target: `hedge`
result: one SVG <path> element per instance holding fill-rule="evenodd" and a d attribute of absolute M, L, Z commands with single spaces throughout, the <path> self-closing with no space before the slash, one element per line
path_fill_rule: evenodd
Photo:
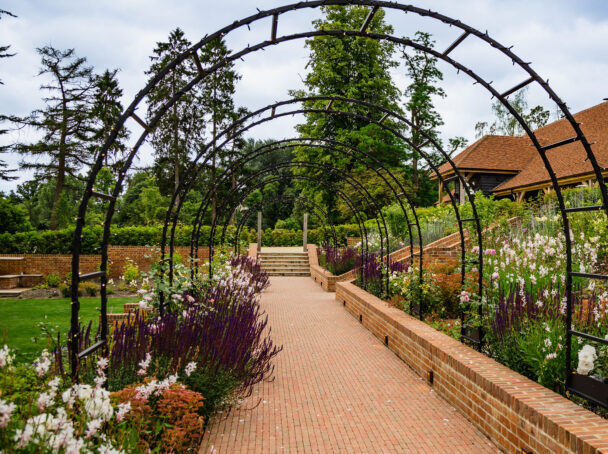
<path fill-rule="evenodd" d="M 43 254 L 68 254 L 72 252 L 72 240 L 74 229 L 68 229 L 52 231 L 34 231 L 0 234 L 0 253 L 11 254 L 38 253 Z M 162 237 L 162 226 L 137 226 L 111 229 L 110 245 L 138 246 L 159 245 Z M 302 244 L 302 231 L 278 229 L 274 230 L 269 229 L 263 232 L 262 246 L 296 246 Z M 100 252 L 103 231 L 101 226 L 84 227 L 81 252 L 85 254 L 96 254 Z M 192 226 L 179 226 L 175 233 L 175 245 L 182 246 L 189 246 L 192 230 Z M 359 236 L 359 231 L 357 225 L 340 225 L 335 227 L 339 242 L 346 243 L 346 236 Z M 324 237 L 324 229 L 310 229 L 308 233 L 308 243 L 321 243 Z M 244 243 L 255 242 L 257 237 L 255 230 L 245 229 L 241 232 L 240 238 Z M 206 247 L 209 243 L 210 226 L 203 226 L 199 244 Z M 235 226 L 229 226 L 226 233 L 226 238 L 232 242 L 234 235 Z M 217 243 L 221 239 L 221 227 L 215 236 Z"/>

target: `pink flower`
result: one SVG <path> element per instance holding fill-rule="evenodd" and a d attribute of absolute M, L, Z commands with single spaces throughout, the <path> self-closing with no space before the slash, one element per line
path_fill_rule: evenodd
<path fill-rule="evenodd" d="M 522 230 L 524 234 L 525 233 L 527 232 L 527 228 L 523 228 Z"/>
<path fill-rule="evenodd" d="M 147 301 L 143 300 L 142 300 L 138 302 L 138 304 L 139 308 L 143 310 L 147 309 Z"/>
<path fill-rule="evenodd" d="M 496 251 L 493 249 L 486 249 L 484 252 L 485 255 L 494 255 L 492 256 L 496 255 Z"/>
<path fill-rule="evenodd" d="M 473 253 L 474 254 L 479 252 L 479 248 L 478 246 L 474 246 L 471 251 L 471 253 Z"/>
<path fill-rule="evenodd" d="M 498 272 L 494 272 L 491 277 L 491 278 L 493 281 L 498 279 L 499 277 L 499 276 Z"/>

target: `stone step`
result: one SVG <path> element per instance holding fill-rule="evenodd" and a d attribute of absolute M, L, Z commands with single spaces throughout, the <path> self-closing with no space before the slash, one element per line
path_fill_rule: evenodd
<path fill-rule="evenodd" d="M 278 272 L 267 273 L 271 276 L 295 276 L 293 277 L 302 276 L 310 276 L 310 272 L 305 272 L 295 271 L 297 272 L 289 271 L 276 271 Z"/>
<path fill-rule="evenodd" d="M 18 298 L 25 292 L 29 290 L 31 290 L 31 288 L 12 288 L 10 289 L 1 289 L 0 292 L 0 298 Z"/>
<path fill-rule="evenodd" d="M 308 270 L 311 268 L 307 265 L 302 265 L 300 266 L 268 266 L 262 267 L 262 270 L 267 271 L 281 269 L 293 269 L 304 270 Z"/>
<path fill-rule="evenodd" d="M 287 265 L 285 266 L 294 265 L 307 265 L 308 267 L 309 261 L 307 260 L 288 260 L 290 261 L 284 260 L 265 260 L 260 262 L 261 266 L 263 266 L 267 264 L 278 265 Z"/>
<path fill-rule="evenodd" d="M 258 258 L 261 260 L 308 260 L 308 256 L 266 256 Z"/>
<path fill-rule="evenodd" d="M 275 268 L 270 268 L 264 269 L 264 271 L 270 274 L 271 273 L 284 271 L 305 272 L 310 272 L 310 269 L 307 267 L 277 267 Z"/>

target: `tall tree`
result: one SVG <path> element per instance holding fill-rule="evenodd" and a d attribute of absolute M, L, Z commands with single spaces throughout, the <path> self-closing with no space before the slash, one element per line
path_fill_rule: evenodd
<path fill-rule="evenodd" d="M 183 173 L 188 164 L 190 154 L 200 142 L 200 138 L 204 131 L 203 113 L 200 104 L 200 83 L 183 95 L 161 118 L 153 132 L 151 141 L 155 151 L 155 161 L 154 168 L 157 182 L 160 187 L 162 194 L 166 195 L 175 192 L 183 177 Z M 155 117 L 159 111 L 174 95 L 185 87 L 197 75 L 197 70 L 192 59 L 186 59 L 159 82 L 152 92 L 148 95 L 148 119 Z M 192 45 L 181 29 L 177 28 L 170 33 L 167 42 L 158 42 L 150 58 L 152 63 L 146 73 L 152 79 L 163 68 L 177 56 L 188 49 Z"/>
<path fill-rule="evenodd" d="M 306 41 L 310 54 L 307 66 L 309 70 L 304 80 L 306 90 L 290 92 L 295 97 L 318 95 L 333 95 L 357 99 L 380 105 L 400 113 L 398 102 L 400 94 L 389 73 L 397 64 L 393 58 L 394 45 L 390 42 L 359 37 L 329 36 L 317 36 Z M 389 165 L 399 165 L 404 159 L 404 148 L 395 137 L 379 127 L 364 120 L 343 115 L 329 115 L 321 113 L 306 114 L 306 122 L 298 126 L 299 134 L 304 137 L 334 138 L 364 149 Z M 360 28 L 369 12 L 368 7 L 350 6 L 326 6 L 322 8 L 323 18 L 313 21 L 315 30 L 351 30 Z M 296 159 L 304 161 L 327 162 L 345 171 L 362 170 L 355 161 L 346 155 L 337 160 L 323 149 L 310 146 L 296 148 Z M 335 195 L 323 186 L 300 180 L 297 185 L 307 197 L 325 204 L 333 216 L 337 215 Z M 386 24 L 384 11 L 380 8 L 367 28 L 371 32 L 392 34 L 392 27 Z M 365 106 L 335 102 L 333 108 L 365 115 L 375 115 L 379 121 L 383 112 L 372 112 Z M 341 180 L 335 175 L 327 175 L 322 171 L 314 172 L 295 169 L 295 173 L 307 173 L 326 178 L 329 183 L 337 183 Z M 321 103 L 305 102 L 306 107 L 321 109 L 326 107 L 327 102 Z M 388 119 L 384 125 L 396 126 Z"/>
<path fill-rule="evenodd" d="M 239 114 L 245 111 L 236 111 L 233 98 L 236 88 L 236 84 L 241 77 L 236 73 L 233 62 L 228 62 L 220 67 L 202 82 L 202 97 L 201 108 L 207 113 L 206 118 L 208 123 L 211 127 L 210 138 L 212 145 L 211 149 L 212 157 L 210 165 L 210 174 L 211 184 L 215 186 L 218 165 L 226 161 L 232 161 L 230 156 L 234 152 L 234 147 L 227 146 L 220 149 L 217 145 L 216 139 L 221 130 L 228 126 Z M 201 49 L 200 55 L 201 63 L 207 67 L 213 66 L 220 62 L 225 61 L 230 52 L 225 43 L 222 39 L 215 39 Z M 215 193 L 212 199 L 212 217 L 215 217 L 217 206 L 217 198 Z M 239 137 L 230 137 L 234 143 Z"/>
<path fill-rule="evenodd" d="M 17 178 L 12 174 L 16 171 L 13 169 L 9 169 L 8 164 L 4 161 L 0 159 L 0 180 L 12 180 Z M 0 45 L 0 59 L 12 57 L 16 54 L 9 51 L 11 45 Z M 15 15 L 8 11 L 0 9 L 0 20 L 4 15 L 12 17 L 16 17 Z M 0 154 L 8 152 L 11 148 L 10 145 L 0 145 Z M 0 137 L 4 135 L 8 132 L 8 129 L 0 128 Z M 0 123 L 7 119 L 5 115 L 0 115 Z M 0 85 L 4 84 L 1 78 L 0 80 Z"/>
<path fill-rule="evenodd" d="M 101 148 L 110 135 L 114 126 L 120 117 L 123 111 L 123 107 L 120 101 L 123 92 L 119 85 L 116 75 L 118 70 L 111 71 L 106 69 L 102 75 L 96 75 L 94 80 L 95 84 L 92 102 L 91 115 L 93 124 L 92 145 L 97 149 Z M 119 131 L 117 139 L 113 143 L 111 148 L 105 156 L 105 166 L 115 165 L 125 150 L 125 141 L 128 137 L 130 132 L 124 127 Z"/>
<path fill-rule="evenodd" d="M 37 49 L 43 64 L 38 75 L 47 77 L 49 81 L 42 84 L 40 89 L 48 94 L 43 98 L 46 107 L 35 111 L 27 118 L 15 120 L 24 125 L 33 128 L 42 134 L 41 139 L 34 143 L 21 143 L 14 146 L 17 151 L 34 159 L 24 159 L 21 164 L 26 169 L 34 169 L 38 178 L 48 179 L 54 182 L 49 228 L 55 230 L 58 226 L 57 210 L 63 192 L 66 187 L 66 179 L 68 175 L 78 179 L 78 170 L 90 164 L 89 159 L 91 152 L 89 145 L 91 132 L 90 109 L 92 93 L 95 87 L 91 68 L 84 57 L 77 57 L 74 49 L 60 50 L 50 46 Z"/>
<path fill-rule="evenodd" d="M 429 136 L 441 144 L 439 129 L 444 123 L 440 114 L 435 108 L 435 98 L 445 98 L 446 94 L 440 84 L 443 79 L 443 74 L 437 66 L 437 58 L 430 54 L 411 47 L 403 47 L 402 54 L 405 65 L 406 74 L 410 81 L 404 92 L 406 114 L 412 124 L 408 132 L 408 138 L 412 145 L 407 147 L 411 150 L 411 167 L 413 190 L 417 194 L 417 198 L 424 198 L 424 194 L 418 194 L 421 188 L 426 187 L 420 180 L 426 178 L 423 172 L 419 172 L 420 168 L 419 162 L 422 157 L 415 149 L 423 146 Z M 435 43 L 430 34 L 418 31 L 411 40 L 416 43 L 429 48 L 433 48 Z M 467 141 L 462 137 L 456 137 L 448 140 L 450 145 L 447 151 L 451 154 L 458 148 L 465 146 Z M 429 146 L 424 152 L 438 165 L 446 159 Z"/>
<path fill-rule="evenodd" d="M 493 103 L 492 108 L 495 118 L 494 122 L 491 125 L 486 122 L 478 122 L 475 127 L 476 135 L 476 139 L 488 134 L 496 134 L 514 136 L 521 135 L 525 132 L 517 120 L 501 102 L 497 100 Z M 520 90 L 514 95 L 509 100 L 514 109 L 519 113 L 532 129 L 539 128 L 546 125 L 550 117 L 550 111 L 538 105 L 531 109 L 528 109 L 527 92 L 527 87 Z"/>

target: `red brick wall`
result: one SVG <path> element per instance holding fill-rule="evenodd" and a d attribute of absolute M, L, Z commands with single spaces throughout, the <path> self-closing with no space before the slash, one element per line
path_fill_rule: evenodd
<path fill-rule="evenodd" d="M 309 264 L 311 277 L 315 282 L 319 283 L 324 290 L 330 292 L 334 292 L 336 282 L 352 280 L 356 277 L 355 272 L 355 269 L 338 276 L 332 274 L 331 272 L 320 266 L 318 261 L 317 246 L 309 244 L 308 247 Z"/>
<path fill-rule="evenodd" d="M 336 285 L 336 300 L 344 304 L 346 309 L 376 336 L 384 342 L 388 335 L 388 347 L 421 376 L 428 379 L 428 372 L 433 371 L 433 389 L 462 413 L 495 443 L 507 452 L 560 453 L 572 452 L 584 454 L 608 452 L 608 421 L 584 409 L 563 397 L 532 381 L 397 309 L 350 283 L 341 282 Z"/>
<path fill-rule="evenodd" d="M 72 256 L 68 254 L 0 254 L 0 257 L 25 257 L 22 272 L 28 274 L 41 274 L 45 276 L 49 274 L 57 274 L 63 278 L 71 271 Z M 127 257 L 132 260 L 138 265 L 140 271 L 148 271 L 153 261 L 158 259 L 159 255 L 154 253 L 151 248 L 143 246 L 108 246 L 108 257 L 111 261 L 109 278 L 117 278 L 123 275 Z M 101 260 L 100 255 L 80 255 L 80 273 L 86 273 L 98 271 Z M 177 246 L 174 251 L 179 253 L 185 264 L 190 252 L 190 246 Z M 208 247 L 201 247 L 197 258 L 202 261 L 208 258 Z M 154 254 L 154 258 L 146 257 Z"/>

